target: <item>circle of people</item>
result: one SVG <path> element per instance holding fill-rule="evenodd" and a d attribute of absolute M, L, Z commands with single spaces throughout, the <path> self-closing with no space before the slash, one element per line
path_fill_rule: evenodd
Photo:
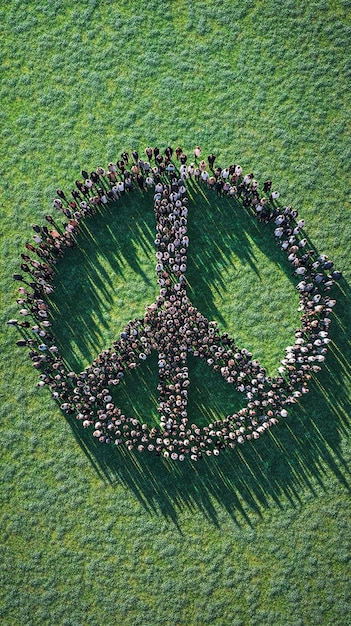
<path fill-rule="evenodd" d="M 66 220 L 60 225 L 52 215 L 46 215 L 46 225 L 33 224 L 33 242 L 26 243 L 26 252 L 21 254 L 21 273 L 12 276 L 21 283 L 18 299 L 20 318 L 8 320 L 8 324 L 17 328 L 22 335 L 16 345 L 28 347 L 33 367 L 41 371 L 38 387 L 49 386 L 52 396 L 66 414 L 73 415 L 102 443 L 124 444 L 128 450 L 148 451 L 181 462 L 188 456 L 194 461 L 257 438 L 288 415 L 287 408 L 309 391 L 308 384 L 313 374 L 319 371 L 326 355 L 329 338 L 330 314 L 336 302 L 328 292 L 341 276 L 330 259 L 308 248 L 308 240 L 303 234 L 305 223 L 290 206 L 278 206 L 279 191 L 272 191 L 272 180 L 265 180 L 261 192 L 252 172 L 244 175 L 237 163 L 225 168 L 215 166 L 216 156 L 212 153 L 204 161 L 199 145 L 194 149 L 192 163 L 180 147 L 174 151 L 169 145 L 162 155 L 158 148 L 146 147 L 142 159 L 136 151 L 122 153 L 119 160 L 90 173 L 84 171 L 69 196 L 59 189 L 52 205 Z M 300 296 L 301 327 L 296 330 L 294 344 L 287 347 L 276 377 L 272 378 L 248 350 L 239 348 L 226 332 L 221 334 L 216 323 L 208 320 L 189 302 L 186 290 L 188 200 L 186 186 L 189 181 L 215 192 L 218 196 L 227 195 L 238 200 L 263 224 L 274 223 L 274 238 L 300 280 L 296 286 Z M 53 280 L 57 272 L 56 265 L 67 249 L 76 247 L 81 221 L 103 209 L 105 204 L 118 202 L 123 195 L 137 189 L 146 192 L 152 189 L 156 222 L 156 270 L 160 293 L 155 302 L 146 308 L 145 318 L 131 321 L 111 348 L 103 351 L 86 370 L 78 374 L 67 369 L 51 334 L 50 308 L 47 296 L 53 292 Z M 202 359 L 245 396 L 248 406 L 203 428 L 188 421 L 187 406 L 189 379 L 186 359 L 189 352 Z M 136 419 L 125 415 L 115 404 L 111 389 L 119 384 L 125 373 L 141 364 L 153 350 L 158 350 L 160 426 L 152 428 Z"/>

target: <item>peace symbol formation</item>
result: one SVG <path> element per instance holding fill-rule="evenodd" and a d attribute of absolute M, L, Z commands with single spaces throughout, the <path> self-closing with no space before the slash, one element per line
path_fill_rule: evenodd
<path fill-rule="evenodd" d="M 60 189 L 53 205 L 68 219 L 59 227 L 53 217 L 46 215 L 49 226 L 35 226 L 34 245 L 27 242 L 21 270 L 29 274 L 29 283 L 21 273 L 13 277 L 26 285 L 19 287 L 22 321 L 9 320 L 8 324 L 15 326 L 23 333 L 18 345 L 29 346 L 33 366 L 41 370 L 39 386 L 48 385 L 63 411 L 76 417 L 102 443 L 124 444 L 129 450 L 147 451 L 182 462 L 188 454 L 194 462 L 204 455 L 218 455 L 221 450 L 258 437 L 287 414 L 287 407 L 308 391 L 308 382 L 324 360 L 329 340 L 330 313 L 336 302 L 328 295 L 331 286 L 341 275 L 325 255 L 317 256 L 312 250 L 306 251 L 307 239 L 301 235 L 305 220 L 297 221 L 297 212 L 288 207 L 278 207 L 274 201 L 280 195 L 274 191 L 268 199 L 260 197 L 257 183 L 251 173 L 243 177 L 240 165 L 214 169 L 214 155 L 197 164 L 201 151 L 199 147 L 194 150 L 195 163 L 186 167 L 186 157 L 179 148 L 176 156 L 181 162 L 179 169 L 172 160 L 173 149 L 167 148 L 163 158 L 157 149 L 146 148 L 147 160 L 140 159 L 137 152 L 133 152 L 133 164 L 129 172 L 129 154 L 123 153 L 117 164 L 110 163 L 106 172 L 102 167 L 90 174 L 82 172 L 85 182 L 76 181 L 76 189 L 72 191 L 73 203 Z M 214 188 L 219 196 L 225 194 L 240 199 L 250 212 L 264 224 L 275 222 L 274 238 L 301 280 L 296 287 L 300 294 L 301 328 L 295 332 L 294 344 L 288 347 L 277 376 L 271 379 L 257 360 L 245 349 L 240 349 L 227 334 L 221 334 L 216 323 L 207 319 L 189 300 L 186 288 L 187 250 L 189 242 L 187 231 L 188 204 L 186 184 L 193 177 L 196 184 Z M 147 307 L 144 319 L 130 322 L 110 349 L 104 350 L 86 370 L 78 374 L 68 371 L 48 329 L 51 325 L 49 299 L 57 261 L 68 247 L 75 247 L 81 221 L 100 210 L 109 202 L 115 202 L 136 184 L 143 191 L 154 187 L 154 210 L 156 221 L 156 271 L 160 292 L 155 302 Z M 186 363 L 188 353 L 203 359 L 229 383 L 245 395 L 246 407 L 205 427 L 189 422 L 187 412 L 189 377 Z M 111 390 L 129 370 L 138 367 L 153 351 L 158 350 L 160 424 L 157 429 L 126 415 L 115 405 Z M 263 190 L 270 193 L 271 181 L 265 181 Z M 27 252 L 33 252 L 38 258 L 33 260 Z"/>

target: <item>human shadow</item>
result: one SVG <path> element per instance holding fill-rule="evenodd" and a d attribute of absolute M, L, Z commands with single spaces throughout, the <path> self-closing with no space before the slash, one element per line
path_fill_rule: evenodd
<path fill-rule="evenodd" d="M 262 270 L 260 263 L 255 254 L 255 244 L 265 256 L 283 271 L 291 283 L 296 284 L 297 280 L 292 277 L 291 266 L 278 246 L 274 244 L 272 233 L 273 229 L 272 224 L 261 224 L 254 218 L 252 209 L 245 208 L 238 199 L 227 196 L 217 196 L 213 190 L 207 190 L 200 184 L 193 185 L 190 195 L 190 204 L 191 218 L 189 219 L 188 230 L 190 242 L 187 278 L 190 288 L 190 293 L 193 303 L 209 318 L 225 323 L 223 316 L 214 302 L 213 291 L 226 291 L 227 285 L 224 278 L 233 264 L 233 254 L 237 258 L 241 265 L 246 265 L 254 272 L 258 281 L 262 281 Z M 197 201 L 200 196 L 201 202 Z"/>
<path fill-rule="evenodd" d="M 341 368 L 338 351 L 332 350 L 328 365 L 322 376 L 312 383 L 309 396 L 301 402 L 289 413 L 289 417 L 258 440 L 224 453 L 219 457 L 203 458 L 196 463 L 186 460 L 181 464 L 167 461 L 161 457 L 155 457 L 99 444 L 74 418 L 67 417 L 75 437 L 102 479 L 110 484 L 122 484 L 132 491 L 139 502 L 150 515 L 163 516 L 170 521 L 182 532 L 180 514 L 185 511 L 192 513 L 199 511 L 215 526 L 220 527 L 220 509 L 224 510 L 239 527 L 253 524 L 255 517 L 261 517 L 265 508 L 274 507 L 284 508 L 287 503 L 297 509 L 302 503 L 301 493 L 307 492 L 316 497 L 320 490 L 328 491 L 331 473 L 342 488 L 349 490 L 349 469 L 343 458 L 340 445 L 342 436 L 349 430 L 349 403 L 339 376 Z M 330 392 L 338 380 L 337 396 Z"/>
<path fill-rule="evenodd" d="M 154 268 L 154 248 L 155 222 L 151 192 L 143 194 L 136 190 L 105 208 L 100 216 L 86 220 L 77 238 L 78 248 L 69 251 L 57 264 L 58 275 L 54 283 L 55 291 L 50 300 L 53 317 L 53 328 L 60 350 L 71 369 L 77 371 L 82 369 L 95 358 L 100 350 L 107 347 L 104 342 L 111 328 L 110 319 L 113 306 L 113 318 L 117 320 L 116 333 L 122 331 L 123 321 L 118 322 L 118 294 L 129 289 L 131 283 L 139 286 L 138 298 L 139 302 L 138 314 L 142 315 L 146 305 L 154 301 L 157 294 L 157 287 Z M 237 199 L 220 198 L 198 185 L 190 188 L 190 205 L 188 228 L 190 242 L 187 274 L 188 292 L 192 301 L 207 318 L 217 320 L 225 330 L 226 322 L 214 299 L 215 292 L 225 294 L 227 289 L 224 278 L 228 269 L 233 267 L 233 252 L 241 263 L 246 263 L 260 280 L 261 267 L 256 257 L 253 242 L 261 248 L 265 255 L 284 270 L 291 281 L 291 269 L 286 259 L 277 246 L 272 245 L 270 238 Z M 126 309 L 122 296 L 121 308 Z M 139 300 L 142 290 L 144 301 Z"/>
<path fill-rule="evenodd" d="M 330 333 L 332 342 L 324 369 L 310 384 L 310 393 L 291 410 L 288 418 L 257 441 L 224 453 L 217 457 L 205 458 L 194 464 L 188 460 L 174 464 L 161 458 L 100 444 L 72 416 L 67 419 L 78 442 L 103 480 L 127 486 L 150 515 L 161 515 L 173 522 L 181 533 L 180 513 L 199 511 L 214 525 L 220 526 L 219 507 L 225 510 L 239 526 L 253 523 L 254 516 L 261 516 L 264 508 L 272 506 L 283 507 L 288 502 L 296 508 L 301 504 L 301 493 L 308 491 L 313 495 L 328 488 L 326 475 L 331 473 L 342 488 L 349 489 L 349 471 L 342 456 L 341 439 L 349 427 L 350 403 L 350 371 L 351 353 L 349 340 L 351 293 L 348 284 L 343 280 L 333 288 L 332 294 L 338 301 Z M 220 321 L 220 314 L 215 305 L 211 286 L 215 280 L 220 285 L 233 249 L 252 267 L 259 278 L 260 270 L 252 249 L 251 241 L 257 241 L 270 259 L 279 264 L 293 285 L 296 281 L 291 275 L 291 267 L 270 237 L 262 241 L 261 227 L 241 205 L 226 198 L 218 198 L 194 187 L 191 193 L 195 220 L 189 220 L 189 238 L 197 243 L 192 259 L 189 251 L 189 283 L 194 285 L 195 303 L 206 316 Z M 111 206 L 110 212 L 101 218 L 110 228 L 110 241 L 89 221 L 80 243 L 91 272 L 91 285 L 97 271 L 99 281 L 104 279 L 103 269 L 99 269 L 99 255 L 111 255 L 111 267 L 121 273 L 120 254 L 138 270 L 138 257 L 132 258 L 139 244 L 147 248 L 154 235 L 154 220 L 152 208 L 143 211 L 151 198 L 147 195 L 135 208 L 138 212 L 138 228 L 136 233 L 129 232 L 131 243 L 124 236 L 123 243 L 112 226 L 115 207 Z M 232 388 L 207 368 L 205 363 L 189 360 L 189 369 L 193 377 L 193 394 L 189 402 L 189 417 L 208 423 L 216 413 L 219 418 L 234 408 L 231 404 L 241 400 L 234 398 Z M 126 380 L 121 391 L 123 408 L 127 412 L 134 409 L 141 417 L 144 404 L 141 391 L 147 395 L 153 384 L 153 365 L 151 360 L 149 367 L 137 369 L 139 378 Z M 98 327 L 88 316 L 86 323 L 91 344 L 100 339 Z M 129 198 L 116 206 L 124 224 L 133 199 Z M 71 266 L 61 263 L 58 280 L 64 283 Z M 65 303 L 57 297 L 56 303 L 61 316 L 65 315 Z M 238 228 L 231 233 L 229 215 L 234 215 Z M 103 322 L 104 304 L 100 302 L 97 311 Z M 66 338 L 62 334 L 57 341 L 63 345 Z M 154 389 L 150 396 L 155 406 Z M 213 412 L 206 410 L 210 405 L 214 407 Z"/>
<path fill-rule="evenodd" d="M 118 319 L 119 293 L 123 302 L 124 292 L 128 287 L 127 278 L 132 279 L 132 284 L 154 302 L 157 292 L 154 277 L 154 220 L 151 197 L 135 191 L 124 196 L 117 202 L 107 205 L 99 215 L 88 217 L 81 227 L 77 239 L 77 247 L 68 251 L 57 263 L 57 275 L 54 281 L 55 292 L 49 298 L 54 334 L 57 339 L 57 344 L 68 367 L 75 371 L 80 371 L 96 357 L 100 350 L 107 347 L 105 334 L 110 330 L 110 316 Z M 146 302 L 136 307 L 138 313 L 143 314 Z M 115 329 L 116 333 L 122 331 L 122 323 Z"/>

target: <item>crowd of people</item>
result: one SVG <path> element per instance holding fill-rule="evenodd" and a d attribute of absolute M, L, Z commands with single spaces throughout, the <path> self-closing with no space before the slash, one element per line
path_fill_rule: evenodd
<path fill-rule="evenodd" d="M 218 455 L 221 450 L 260 437 L 262 433 L 288 414 L 287 408 L 307 392 L 311 376 L 319 371 L 326 355 L 329 338 L 330 314 L 336 302 L 329 294 L 333 284 L 342 274 L 334 269 L 332 261 L 308 248 L 308 241 L 303 232 L 305 223 L 290 206 L 280 207 L 277 202 L 280 193 L 272 190 L 272 181 L 265 181 L 261 192 L 252 172 L 244 176 L 240 165 L 233 164 L 226 168 L 215 167 L 215 154 L 202 159 L 201 147 L 196 146 L 191 164 L 181 148 L 167 147 L 163 154 L 156 148 L 146 147 L 143 158 L 134 150 L 130 155 L 124 152 L 118 161 L 90 173 L 82 171 L 83 181 L 77 180 L 70 197 L 59 189 L 53 205 L 64 217 L 64 223 L 59 225 L 51 215 L 46 215 L 46 226 L 33 225 L 33 243 L 26 243 L 26 252 L 22 254 L 21 273 L 13 276 L 19 283 L 20 319 L 10 319 L 7 324 L 18 327 L 22 335 L 16 344 L 29 347 L 33 367 L 40 369 L 39 387 L 47 385 L 63 411 L 76 417 L 102 443 L 124 444 L 129 450 L 147 451 L 182 462 L 188 455 L 194 462 L 204 456 Z M 220 194 L 235 197 L 260 221 L 273 224 L 273 237 L 290 262 L 293 272 L 300 280 L 296 287 L 300 296 L 301 327 L 296 330 L 294 344 L 288 347 L 276 377 L 272 378 L 249 351 L 239 348 L 226 332 L 221 334 L 216 323 L 207 319 L 188 299 L 186 287 L 187 252 L 189 241 L 187 231 L 188 209 L 187 186 L 189 179 Z M 77 245 L 81 220 L 103 209 L 105 204 L 119 201 L 122 195 L 137 189 L 145 193 L 152 189 L 156 227 L 156 272 L 160 293 L 155 302 L 147 308 L 144 318 L 131 321 L 111 348 L 103 351 L 85 371 L 78 373 L 67 370 L 51 332 L 49 296 L 52 291 L 57 262 L 67 249 Z M 200 358 L 243 394 L 247 402 L 246 407 L 207 426 L 201 427 L 189 421 L 187 410 L 188 389 L 190 382 L 186 363 L 188 352 Z M 153 350 L 158 351 L 160 426 L 154 429 L 125 413 L 115 404 L 112 390 L 126 373 L 146 360 Z"/>

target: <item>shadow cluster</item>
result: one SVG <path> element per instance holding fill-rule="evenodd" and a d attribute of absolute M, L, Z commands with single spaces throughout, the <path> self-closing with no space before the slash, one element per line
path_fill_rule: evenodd
<path fill-rule="evenodd" d="M 254 514 L 261 517 L 263 508 L 274 506 L 283 508 L 287 500 L 294 508 L 302 504 L 300 494 L 308 491 L 315 496 L 318 488 L 326 491 L 330 472 L 334 475 L 342 487 L 349 491 L 349 469 L 343 458 L 340 446 L 342 436 L 349 430 L 348 415 L 349 399 L 339 376 L 339 367 L 347 367 L 347 363 L 336 347 L 332 352 L 323 376 L 311 385 L 309 397 L 293 409 L 288 419 L 268 432 L 261 439 L 232 451 L 223 452 L 219 457 L 204 458 L 195 464 L 186 459 L 182 464 L 168 462 L 164 459 L 101 445 L 81 428 L 81 424 L 72 418 L 67 418 L 78 442 L 103 480 L 110 484 L 121 483 L 131 490 L 141 504 L 150 514 L 163 516 L 176 525 L 180 532 L 179 515 L 184 509 L 191 512 L 200 511 L 213 525 L 220 526 L 217 504 L 226 511 L 238 526 L 251 525 Z M 336 394 L 330 392 L 337 385 Z"/>
<path fill-rule="evenodd" d="M 256 274 L 258 280 L 262 279 L 259 261 L 256 257 L 254 243 L 261 249 L 266 258 L 282 269 L 292 284 L 296 285 L 296 278 L 292 276 L 291 266 L 278 246 L 274 245 L 272 233 L 274 229 L 274 224 L 263 225 L 253 218 L 252 209 L 245 209 L 239 200 L 227 196 L 219 197 L 213 192 L 208 193 L 194 185 L 190 192 L 190 218 L 188 224 L 188 233 L 190 242 L 187 278 L 190 288 L 189 294 L 193 302 L 208 319 L 214 319 L 224 324 L 225 322 L 220 311 L 214 303 L 213 291 L 224 292 L 227 287 L 223 280 L 226 275 L 226 270 L 233 267 L 233 253 Z"/>
<path fill-rule="evenodd" d="M 196 464 L 189 462 L 173 464 L 162 459 L 101 445 L 75 419 L 67 417 L 75 437 L 101 478 L 111 484 L 122 483 L 130 489 L 149 513 L 163 516 L 178 526 L 179 514 L 182 510 L 199 511 L 216 526 L 220 523 L 216 502 L 221 505 L 238 525 L 249 524 L 253 513 L 261 515 L 262 508 L 273 505 L 280 507 L 288 500 L 293 506 L 299 506 L 301 492 L 308 490 L 313 494 L 318 483 L 320 488 L 326 489 L 325 472 L 332 473 L 343 487 L 348 489 L 349 472 L 341 453 L 341 438 L 348 428 L 350 401 L 350 374 L 349 313 L 351 309 L 351 291 L 344 279 L 333 288 L 333 296 L 338 300 L 330 335 L 333 341 L 323 370 L 310 386 L 310 393 L 289 413 L 289 418 L 260 439 L 217 458 L 203 459 Z M 212 292 L 213 280 L 219 285 L 233 249 L 238 257 L 245 259 L 259 276 L 260 270 L 253 253 L 251 241 L 257 241 L 269 258 L 281 266 L 294 284 L 289 263 L 269 237 L 262 239 L 260 226 L 239 203 L 227 198 L 218 198 L 193 186 L 191 192 L 191 217 L 188 224 L 189 241 L 196 241 L 196 250 L 189 249 L 188 281 L 197 293 L 196 306 L 210 319 L 221 321 L 221 315 L 214 305 Z M 142 197 L 139 193 L 137 203 L 133 196 L 113 205 L 98 219 L 87 222 L 79 242 L 79 250 L 84 268 L 89 270 L 87 284 L 89 305 L 104 325 L 104 303 L 94 296 L 94 285 L 99 285 L 108 301 L 113 284 L 113 275 L 108 275 L 98 258 L 106 256 L 114 273 L 122 272 L 121 257 L 138 272 L 137 246 L 142 245 L 147 251 L 154 238 L 154 220 L 151 194 Z M 215 409 L 222 413 L 231 390 L 223 392 L 208 379 L 208 384 L 200 367 L 194 389 L 210 391 L 207 399 L 194 396 L 193 411 L 200 412 L 213 401 Z M 76 249 L 60 263 L 55 300 L 56 313 L 63 321 L 70 310 L 62 290 L 75 266 Z M 98 346 L 100 335 L 88 309 L 83 316 L 84 332 L 76 328 L 76 319 L 71 323 L 74 340 L 84 353 L 90 354 L 91 346 Z M 122 391 L 128 409 L 143 410 L 145 396 L 140 394 L 139 408 L 134 406 L 136 382 L 132 379 Z M 138 367 L 138 389 L 149 395 L 152 376 L 152 364 L 144 370 Z M 67 357 L 66 336 L 57 327 L 55 332 L 61 353 Z M 189 363 L 189 370 L 196 376 L 196 367 Z M 207 413 L 205 420 L 209 420 L 215 413 Z M 74 367 L 72 352 L 69 362 Z"/>
<path fill-rule="evenodd" d="M 150 286 L 150 279 L 145 273 L 138 257 L 138 250 L 142 249 L 146 254 L 150 254 L 150 264 L 154 264 L 153 241 L 155 236 L 153 211 L 149 209 L 152 202 L 151 196 L 146 198 L 137 190 L 125 196 L 119 202 L 108 204 L 98 216 L 87 218 L 81 227 L 81 231 L 77 239 L 78 247 L 67 252 L 57 265 L 57 276 L 54 282 L 55 290 L 50 297 L 50 307 L 53 313 L 53 330 L 60 352 L 63 356 L 67 365 L 74 371 L 80 371 L 95 358 L 102 347 L 102 329 L 108 329 L 109 310 L 114 301 L 113 293 L 116 287 L 116 279 L 125 279 L 125 269 L 126 264 L 135 273 L 145 286 Z"/>

